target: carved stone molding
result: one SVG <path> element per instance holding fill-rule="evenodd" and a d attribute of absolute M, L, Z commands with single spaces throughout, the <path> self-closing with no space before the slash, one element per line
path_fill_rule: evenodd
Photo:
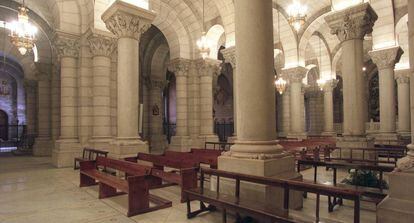
<path fill-rule="evenodd" d="M 236 50 L 235 46 L 230 47 L 225 49 L 222 49 L 221 52 L 222 53 L 226 63 L 230 63 L 233 69 L 237 68 L 236 67 Z"/>
<path fill-rule="evenodd" d="M 76 58 L 79 56 L 80 46 L 79 42 L 79 38 L 75 37 L 71 37 L 63 35 L 60 35 L 58 34 L 55 40 L 55 44 L 59 57 L 72 57 Z"/>
<path fill-rule="evenodd" d="M 336 87 L 339 81 L 335 79 L 331 79 L 331 80 L 326 81 L 323 87 L 323 91 L 326 92 L 332 92 L 335 87 Z"/>
<path fill-rule="evenodd" d="M 365 3 L 340 11 L 331 13 L 325 17 L 325 20 L 331 29 L 331 33 L 337 35 L 337 36 L 341 42 L 354 39 L 358 39 L 362 40 L 366 34 L 372 33 L 374 24 L 378 17 L 376 13 L 372 8 L 369 3 Z"/>
<path fill-rule="evenodd" d="M 154 20 L 156 14 L 151 11 L 138 7 L 122 1 L 117 0 L 104 12 L 101 18 L 104 21 L 107 28 L 109 30 L 119 38 L 123 38 L 124 37 L 129 38 L 133 38 L 139 40 L 142 33 L 143 33 L 149 29 L 153 20 Z"/>
<path fill-rule="evenodd" d="M 392 69 L 394 68 L 396 63 L 398 63 L 401 57 L 404 52 L 400 46 L 396 46 L 394 47 L 371 51 L 369 53 L 370 56 L 373 61 L 377 66 L 379 70 L 386 69 Z"/>
<path fill-rule="evenodd" d="M 153 78 L 154 77 L 145 76 L 144 78 L 144 82 L 147 87 L 147 88 L 155 90 L 163 90 L 166 85 L 166 81 L 164 80 Z"/>
<path fill-rule="evenodd" d="M 172 72 L 177 76 L 188 76 L 189 70 L 191 65 L 191 61 L 187 59 L 180 58 L 176 58 L 178 59 L 171 60 L 169 64 L 168 65 L 168 70 Z"/>
<path fill-rule="evenodd" d="M 305 67 L 296 67 L 292 68 L 282 69 L 282 76 L 288 80 L 289 80 L 290 83 L 300 82 L 300 84 L 305 76 L 306 76 L 307 70 Z"/>
<path fill-rule="evenodd" d="M 94 56 L 101 56 L 110 57 L 112 54 L 114 50 L 116 44 L 115 39 L 102 35 L 96 34 L 92 34 L 92 35 L 88 37 L 89 46 L 91 51 Z"/>
<path fill-rule="evenodd" d="M 220 70 L 221 61 L 207 58 L 208 59 L 200 59 L 195 61 L 195 63 L 196 69 L 197 69 L 200 76 L 215 76 L 219 74 Z"/>
<path fill-rule="evenodd" d="M 397 84 L 409 84 L 410 82 L 410 76 L 411 70 L 409 69 L 405 69 L 403 70 L 396 70 L 395 73 L 395 78 L 397 82 Z"/>

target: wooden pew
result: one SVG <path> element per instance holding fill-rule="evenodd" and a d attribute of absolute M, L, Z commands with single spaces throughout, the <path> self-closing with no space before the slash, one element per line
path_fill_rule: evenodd
<path fill-rule="evenodd" d="M 75 157 L 74 160 L 74 170 L 79 169 L 78 165 L 76 164 L 82 161 L 95 160 L 98 156 L 107 157 L 108 152 L 91 148 L 84 148 L 82 153 L 82 157 Z"/>
<path fill-rule="evenodd" d="M 129 217 L 135 215 L 153 211 L 164 208 L 170 207 L 172 206 L 172 202 L 150 194 L 149 191 L 149 181 L 148 177 L 151 172 L 151 167 L 144 166 L 137 164 L 120 160 L 111 159 L 98 156 L 96 160 L 88 161 L 80 161 L 80 187 L 85 187 L 93 185 L 99 184 L 99 199 L 111 197 L 127 193 L 128 195 L 128 209 L 127 216 Z M 98 170 L 98 167 L 111 168 L 126 173 L 126 179 L 122 179 L 118 177 L 108 174 Z M 154 203 L 155 206 L 150 207 L 150 202 Z"/>
<path fill-rule="evenodd" d="M 226 151 L 230 150 L 230 147 L 235 144 L 234 143 L 220 142 L 205 142 L 205 144 L 204 149 L 208 149 L 217 150 Z"/>
<path fill-rule="evenodd" d="M 161 155 L 155 155 L 142 153 L 138 153 L 137 157 L 131 157 L 124 160 L 132 162 L 144 161 L 152 163 L 152 167 L 150 183 L 150 189 L 159 188 L 174 185 L 179 185 L 181 188 L 181 190 L 197 187 L 197 173 L 198 167 L 197 163 L 190 159 L 177 159 L 172 157 L 168 157 Z M 178 171 L 166 171 L 165 167 L 176 169 Z M 181 200 L 183 203 L 185 200 L 183 194 Z M 163 184 L 163 181 L 167 182 L 167 184 Z"/>
<path fill-rule="evenodd" d="M 299 219 L 295 216 L 289 214 L 289 190 L 302 191 L 316 194 L 316 208 L 315 213 L 316 219 L 312 219 L 312 222 L 318 222 L 321 220 L 319 212 L 320 196 L 335 196 L 354 201 L 354 223 L 360 223 L 360 200 L 361 192 L 350 189 L 342 189 L 330 186 L 303 181 L 296 181 L 254 176 L 204 168 L 201 168 L 200 187 L 187 190 L 184 191 L 187 199 L 187 218 L 194 218 L 199 214 L 208 211 L 213 211 L 219 208 L 223 210 L 222 221 L 226 223 L 226 215 L 227 211 L 235 212 L 239 219 L 239 214 L 243 214 L 251 216 L 262 222 L 303 222 L 303 219 Z M 252 201 L 242 197 L 241 190 L 241 181 L 253 183 L 269 186 L 278 187 L 283 189 L 283 209 L 269 209 L 266 204 L 259 201 Z M 235 192 L 234 196 L 220 193 L 220 178 L 227 178 L 235 180 Z M 206 174 L 216 176 L 217 182 L 215 192 L 204 187 L 204 177 Z M 200 200 L 200 210 L 191 211 L 191 200 Z M 326 218 L 323 222 L 329 222 Z M 310 222 L 311 217 L 306 219 Z M 209 204 L 207 207 L 205 203 Z"/>

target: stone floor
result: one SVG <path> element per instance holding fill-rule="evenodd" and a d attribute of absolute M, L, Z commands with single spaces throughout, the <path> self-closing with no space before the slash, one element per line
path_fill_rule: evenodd
<path fill-rule="evenodd" d="M 9 223 L 52 223 L 57 222 L 61 223 L 72 222 L 122 222 L 157 223 L 166 222 L 171 223 L 192 222 L 213 223 L 222 221 L 220 213 L 208 213 L 191 220 L 186 220 L 186 206 L 179 202 L 179 187 L 172 187 L 155 190 L 150 192 L 172 201 L 174 207 L 128 218 L 126 216 L 127 199 L 126 195 L 101 200 L 97 199 L 97 187 L 79 188 L 79 172 L 69 168 L 57 169 L 50 164 L 50 158 L 2 156 L 0 158 L 0 222 Z M 321 205 L 321 216 L 325 218 L 334 219 L 344 222 L 352 222 L 353 211 L 352 206 L 343 206 L 328 215 L 326 198 L 322 198 Z M 375 213 L 373 205 L 366 205 L 361 214 L 361 223 L 375 223 Z M 314 216 L 315 199 L 312 195 L 305 201 L 303 210 L 294 214 Z M 321 180 L 331 179 L 331 172 L 319 171 L 319 176 Z M 305 178 L 312 179 L 312 170 L 303 171 Z M 230 216 L 227 222 L 235 222 Z M 197 203 L 193 202 L 195 208 Z"/>

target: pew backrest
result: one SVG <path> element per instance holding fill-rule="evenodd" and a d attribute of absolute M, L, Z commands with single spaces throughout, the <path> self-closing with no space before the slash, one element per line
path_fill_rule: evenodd
<path fill-rule="evenodd" d="M 101 166 L 106 168 L 110 168 L 118 170 L 132 176 L 143 175 L 149 175 L 151 172 L 151 167 L 130 162 L 119 160 L 98 156 L 96 159 L 96 166 Z"/>

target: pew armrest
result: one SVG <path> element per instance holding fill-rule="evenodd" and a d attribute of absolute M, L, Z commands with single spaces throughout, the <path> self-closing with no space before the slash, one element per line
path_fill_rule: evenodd
<path fill-rule="evenodd" d="M 96 169 L 96 161 L 94 160 L 89 160 L 87 161 L 81 161 L 80 164 L 80 171 L 82 171 L 92 169 Z"/>

